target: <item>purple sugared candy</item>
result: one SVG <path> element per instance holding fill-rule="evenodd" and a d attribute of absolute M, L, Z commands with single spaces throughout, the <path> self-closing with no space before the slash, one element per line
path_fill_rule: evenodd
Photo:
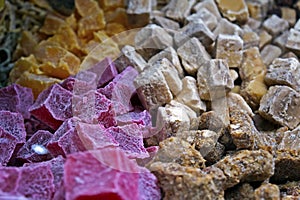
<path fill-rule="evenodd" d="M 95 90 L 96 88 L 96 84 L 97 76 L 95 73 L 88 71 L 80 71 L 75 77 L 71 76 L 64 80 L 61 84 L 62 87 L 72 92 L 74 93 L 72 94 L 80 95 L 92 90 Z"/>
<path fill-rule="evenodd" d="M 144 158 L 149 157 L 149 155 L 144 146 L 143 141 L 143 134 L 140 126 L 139 126 L 135 124 L 131 124 L 129 125 L 122 126 L 116 127 L 112 127 L 108 128 L 108 131 L 114 138 L 119 144 L 121 149 L 125 152 L 128 157 L 133 158 Z"/>
<path fill-rule="evenodd" d="M 28 110 L 29 108 L 33 103 L 34 99 L 32 91 L 30 88 L 23 87 L 17 84 L 13 84 L 11 85 L 0 89 L 0 110 L 6 110 L 8 111 L 21 113 L 24 118 L 26 119 L 30 118 L 30 114 Z"/>
<path fill-rule="evenodd" d="M 83 94 L 85 95 L 76 95 L 74 96 L 72 101 L 73 105 L 73 115 L 80 119 L 81 121 L 89 123 L 94 123 L 98 121 L 98 122 L 106 127 L 115 126 L 116 124 L 115 120 L 114 119 L 114 114 L 111 110 L 111 100 L 110 100 L 104 95 L 96 91 L 88 91 L 90 92 Z"/>
<path fill-rule="evenodd" d="M 49 166 L 53 176 L 53 183 L 56 191 L 60 190 L 61 185 L 62 183 L 64 172 L 64 164 L 65 160 L 62 156 L 58 156 L 58 157 L 51 159 L 52 160 L 36 163 L 26 163 L 25 162 L 24 167 L 40 166 L 45 165 L 45 166 Z"/>
<path fill-rule="evenodd" d="M 40 120 L 55 130 L 61 125 L 63 121 L 71 117 L 72 117 L 72 106 L 71 108 L 72 100 L 72 93 L 69 91 L 65 89 L 58 84 L 55 84 L 50 87 L 42 92 L 38 97 L 36 101 L 29 109 L 29 110 L 33 116 Z"/>
<path fill-rule="evenodd" d="M 107 148 L 95 151 L 89 151 L 72 154 L 68 156 L 64 167 L 65 171 L 64 181 L 66 192 L 66 200 L 81 199 L 94 199 L 117 200 L 143 200 L 151 198 L 152 200 L 156 200 L 160 199 L 159 189 L 156 184 L 156 179 L 147 169 L 138 167 L 135 162 L 127 158 L 123 152 L 116 148 Z"/>
<path fill-rule="evenodd" d="M 49 152 L 46 147 L 48 143 L 51 139 L 53 135 L 49 131 L 43 130 L 39 130 L 24 144 L 18 152 L 17 155 L 17 159 L 21 160 L 25 162 L 39 162 L 48 160 L 52 158 L 51 154 Z"/>
<path fill-rule="evenodd" d="M 128 124 L 132 124 L 133 123 L 144 126 L 151 126 L 151 117 L 150 113 L 146 110 L 142 111 L 138 110 L 134 110 L 134 111 L 117 116 L 115 118 L 117 125 L 120 126 Z"/>
<path fill-rule="evenodd" d="M 89 69 L 87 70 L 96 74 L 97 76 L 97 81 L 96 79 L 97 85 L 97 87 L 101 87 L 105 84 L 112 80 L 118 73 L 118 72 L 114 64 L 111 59 L 107 57 L 108 58 L 106 58 L 99 62 Z"/>
<path fill-rule="evenodd" d="M 9 161 L 12 156 L 17 144 L 17 139 L 13 136 L 4 130 L 5 129 L 0 128 L 0 165 L 5 166 Z"/>
<path fill-rule="evenodd" d="M 78 119 L 74 118 L 69 118 L 71 119 L 66 120 L 56 131 L 53 136 L 52 140 L 48 143 L 47 148 L 53 156 L 56 156 L 61 155 L 65 157 L 68 153 L 69 154 L 81 151 L 85 151 L 86 149 L 80 138 L 77 133 L 76 126 Z"/>
<path fill-rule="evenodd" d="M 133 110 L 133 105 L 132 107 L 131 100 L 132 96 L 136 93 L 136 89 L 133 83 L 134 78 L 138 75 L 138 73 L 135 69 L 131 67 L 127 67 L 126 69 L 119 74 L 107 85 L 103 88 L 99 88 L 98 91 L 103 94 L 112 101 L 112 107 L 116 115 L 124 114 Z"/>
<path fill-rule="evenodd" d="M 54 191 L 54 186 L 53 182 L 54 178 L 49 165 L 39 164 L 40 165 L 35 165 L 23 167 L 0 167 L 0 200 L 2 196 L 15 196 L 22 197 L 34 200 L 50 200 Z"/>
<path fill-rule="evenodd" d="M 102 125 L 98 124 L 91 124 L 83 123 L 79 122 L 76 127 L 77 132 L 80 138 L 86 149 L 91 150 L 95 150 L 101 148 L 109 147 L 113 146 L 117 146 L 119 145 L 114 139 Z"/>
<path fill-rule="evenodd" d="M 16 113 L 8 111 L 0 111 L 0 127 L 8 133 L 16 138 L 18 143 L 20 144 L 25 143 L 26 139 L 26 132 L 24 124 L 24 119 L 20 113 Z"/>

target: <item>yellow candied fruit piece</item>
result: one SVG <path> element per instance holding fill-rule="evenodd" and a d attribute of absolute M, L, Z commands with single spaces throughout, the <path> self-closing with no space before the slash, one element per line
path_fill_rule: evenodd
<path fill-rule="evenodd" d="M 9 75 L 9 78 L 10 82 L 14 82 L 21 77 L 24 72 L 29 71 L 36 74 L 40 74 L 44 73 L 40 71 L 37 60 L 35 58 L 33 55 L 31 55 L 27 57 L 22 57 L 17 61 L 16 61 L 14 66 Z"/>
<path fill-rule="evenodd" d="M 21 37 L 20 41 L 19 43 L 24 55 L 27 56 L 28 56 L 33 53 L 34 48 L 37 46 L 38 42 L 37 43 L 37 38 L 34 37 L 31 32 L 27 31 L 23 31 Z"/>
<path fill-rule="evenodd" d="M 48 41 L 57 43 L 62 47 L 73 53 L 78 54 L 81 52 L 79 42 L 76 34 L 73 29 L 69 26 L 64 26 L 66 27 L 63 27 L 53 36 L 49 38 L 48 37 Z"/>
<path fill-rule="evenodd" d="M 78 13 L 81 17 L 84 17 L 92 15 L 101 11 L 102 11 L 97 2 L 93 0 L 75 0 L 75 7 Z"/>
<path fill-rule="evenodd" d="M 36 99 L 41 92 L 49 87 L 54 84 L 57 83 L 61 82 L 61 80 L 43 75 L 39 75 L 31 73 L 27 71 L 22 74 L 22 76 L 15 82 L 18 84 L 22 85 L 22 86 L 31 88 L 35 99 Z"/>
<path fill-rule="evenodd" d="M 101 30 L 101 29 L 105 28 L 106 23 L 104 18 L 104 14 L 102 10 L 97 13 L 81 18 L 78 22 L 78 31 L 77 33 L 79 37 L 88 37 L 93 35 L 91 34 L 95 31 Z"/>
<path fill-rule="evenodd" d="M 48 14 L 45 19 L 44 23 L 40 30 L 40 32 L 45 34 L 48 35 L 53 35 L 59 31 L 61 27 L 66 26 L 66 22 L 61 18 L 57 16 L 52 14 Z"/>
<path fill-rule="evenodd" d="M 74 13 L 70 15 L 70 16 L 65 19 L 66 24 L 70 26 L 74 31 L 77 30 L 77 25 L 78 27 L 77 23 L 77 19 L 75 17 Z"/>
<path fill-rule="evenodd" d="M 124 8 L 117 8 L 116 10 L 110 11 L 105 12 L 105 19 L 107 23 L 115 22 L 116 23 L 122 24 L 122 25 L 127 27 L 128 25 L 128 19 L 126 11 Z"/>
<path fill-rule="evenodd" d="M 123 25 L 116 23 L 110 23 L 106 25 L 106 29 L 105 30 L 108 35 L 111 36 L 115 35 L 122 32 L 126 31 L 126 29 Z"/>
<path fill-rule="evenodd" d="M 105 10 L 110 10 L 111 8 L 111 10 L 119 7 L 123 7 L 125 6 L 124 1 L 125 0 L 98 0 L 99 5 L 100 3 L 101 8 Z"/>
<path fill-rule="evenodd" d="M 110 38 L 106 33 L 105 31 L 98 31 L 93 33 L 94 37 L 94 41 L 95 40 L 99 42 L 104 42 L 106 40 L 110 39 Z"/>
<path fill-rule="evenodd" d="M 94 37 L 92 41 L 91 39 L 88 43 L 85 44 L 83 49 L 86 54 L 90 53 L 94 48 L 101 44 L 110 47 L 108 48 L 116 49 L 116 51 L 119 50 L 117 43 L 116 43 L 106 34 L 107 33 L 103 31 L 93 32 Z M 102 44 L 103 43 L 105 44 Z"/>
<path fill-rule="evenodd" d="M 81 64 L 81 70 L 89 69 L 89 68 L 93 66 L 97 63 L 102 60 L 106 57 L 110 57 L 113 60 L 117 59 L 120 55 L 120 51 L 117 45 L 111 41 L 108 40 L 108 42 L 103 42 L 93 48 L 91 51 L 85 58 Z"/>
<path fill-rule="evenodd" d="M 42 60 L 43 63 L 40 65 L 40 69 L 47 75 L 62 79 L 66 78 L 71 75 L 75 75 L 78 72 L 80 64 L 80 59 L 70 52 L 60 47 L 54 46 L 47 46 L 45 50 L 45 55 L 46 55 Z"/>

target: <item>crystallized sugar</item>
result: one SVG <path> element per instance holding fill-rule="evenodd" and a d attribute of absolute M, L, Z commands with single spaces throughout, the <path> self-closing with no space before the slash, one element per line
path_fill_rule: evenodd
<path fill-rule="evenodd" d="M 78 95 L 83 94 L 91 90 L 97 89 L 96 88 L 96 84 L 97 76 L 95 73 L 87 71 L 80 71 L 77 75 L 73 77 L 71 76 L 64 80 L 60 85 L 64 88 Z"/>
<path fill-rule="evenodd" d="M 33 99 L 32 89 L 24 87 L 21 86 L 16 84 L 12 84 L 12 85 L 0 89 L 0 110 L 5 110 L 13 112 L 18 112 L 22 114 L 24 118 L 28 119 L 30 117 L 30 113 L 28 111 L 29 107 L 33 104 L 34 97 Z"/>
<path fill-rule="evenodd" d="M 52 128 L 56 130 L 62 123 L 65 120 L 71 117 L 72 115 L 71 103 L 72 101 L 72 93 L 69 91 L 63 88 L 58 84 L 54 84 L 46 90 L 43 91 L 38 97 L 36 101 L 29 109 L 32 115 L 39 119 Z"/>
<path fill-rule="evenodd" d="M 27 162 L 40 162 L 42 161 L 51 159 L 51 156 L 46 147 L 46 146 L 51 139 L 53 135 L 48 131 L 43 130 L 39 130 L 26 142 L 18 152 L 17 154 L 17 158 Z"/>
<path fill-rule="evenodd" d="M 138 110 L 134 110 L 136 111 L 131 112 L 121 115 L 115 117 L 117 125 L 120 126 L 128 124 L 130 124 L 134 123 L 140 125 L 147 126 L 151 126 L 151 117 L 150 113 L 146 110 L 142 111 Z"/>
<path fill-rule="evenodd" d="M 82 142 L 86 148 L 86 149 L 93 150 L 100 148 L 103 148 L 111 146 L 118 146 L 118 142 L 115 141 L 115 140 L 102 125 L 96 124 L 91 124 L 83 123 L 79 122 L 76 127 L 77 132 Z"/>
<path fill-rule="evenodd" d="M 0 129 L 0 165 L 6 165 L 11 157 L 14 151 L 17 144 L 17 139 L 13 136 L 1 128 Z"/>
<path fill-rule="evenodd" d="M 97 75 L 97 87 L 101 87 L 105 84 L 112 80 L 118 73 L 118 72 L 114 64 L 111 59 L 107 57 L 108 58 L 106 58 L 99 62 L 89 69 L 87 70 L 93 72 Z"/>
<path fill-rule="evenodd" d="M 85 151 L 86 149 L 79 136 L 78 135 L 75 127 L 78 119 L 74 118 L 69 118 L 71 119 L 66 120 L 56 131 L 53 136 L 52 140 L 48 143 L 47 148 L 53 156 L 56 156 L 61 155 L 65 156 L 69 154 L 81 151 Z"/>
<path fill-rule="evenodd" d="M 53 175 L 49 165 L 45 165 L 35 165 L 24 167 L 19 168 L 15 167 L 0 167 L 0 191 L 5 193 L 8 195 L 14 195 L 23 196 L 28 198 L 32 200 L 50 200 L 54 190 L 53 179 Z M 0 196 L 1 198 L 1 193 Z"/>
<path fill-rule="evenodd" d="M 9 134 L 16 138 L 18 143 L 20 143 L 20 144 L 25 142 L 26 134 L 24 123 L 24 120 L 21 114 L 8 111 L 0 111 L 0 127 Z"/>
<path fill-rule="evenodd" d="M 135 94 L 136 90 L 135 85 L 134 87 L 133 81 L 138 74 L 138 73 L 135 69 L 131 67 L 127 67 L 127 68 L 115 77 L 108 85 L 103 88 L 99 88 L 98 91 L 99 92 L 103 94 L 112 101 L 112 107 L 114 111 L 117 115 L 126 113 L 132 110 L 133 110 L 133 108 L 131 102 L 131 97 Z"/>
<path fill-rule="evenodd" d="M 142 130 L 138 125 L 134 124 L 130 124 L 130 125 L 121 126 L 117 127 L 109 127 L 108 131 L 114 138 L 119 144 L 121 149 L 131 158 L 145 158 L 150 156 L 144 147 L 143 140 L 143 135 Z"/>
<path fill-rule="evenodd" d="M 153 200 L 160 199 L 160 191 L 156 184 L 156 179 L 147 169 L 138 167 L 135 162 L 129 160 L 123 152 L 114 148 L 101 149 L 101 150 L 76 153 L 68 156 L 64 167 L 65 171 L 64 185 L 66 189 L 66 200 L 86 198 L 92 199 L 119 200 L 140 200 L 149 199 Z"/>
<path fill-rule="evenodd" d="M 24 165 L 25 167 L 39 166 L 49 166 L 53 176 L 53 183 L 55 187 L 55 191 L 59 190 L 63 179 L 64 172 L 64 168 L 63 168 L 65 160 L 62 156 L 58 156 L 58 157 L 51 159 L 52 160 L 36 163 L 25 163 Z"/>

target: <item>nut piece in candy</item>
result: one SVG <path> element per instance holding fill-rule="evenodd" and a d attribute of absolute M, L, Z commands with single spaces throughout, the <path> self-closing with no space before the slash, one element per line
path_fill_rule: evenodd
<path fill-rule="evenodd" d="M 177 199 L 185 199 L 202 200 L 211 197 L 211 199 L 222 199 L 224 195 L 222 186 L 225 180 L 225 177 L 221 170 L 214 167 L 207 168 L 205 172 L 193 167 L 185 167 L 180 165 L 176 163 L 170 163 L 154 162 L 149 167 L 150 171 L 155 174 L 158 179 L 159 185 L 162 189 L 164 193 L 164 199 L 168 200 Z"/>
<path fill-rule="evenodd" d="M 259 187 L 255 189 L 254 193 L 255 199 L 270 199 L 279 200 L 280 198 L 280 191 L 278 186 L 274 184 L 268 183 L 267 184 L 263 184 Z"/>
<path fill-rule="evenodd" d="M 207 130 L 191 130 L 189 131 L 184 131 L 176 133 L 176 137 L 180 138 L 188 142 L 193 146 L 200 152 L 202 156 L 206 156 L 208 153 L 212 151 L 216 144 L 219 136 L 219 134 L 213 131 Z"/>

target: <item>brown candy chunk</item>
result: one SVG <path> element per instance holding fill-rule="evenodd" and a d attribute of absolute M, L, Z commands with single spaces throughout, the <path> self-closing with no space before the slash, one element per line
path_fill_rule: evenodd
<path fill-rule="evenodd" d="M 197 80 L 200 98 L 204 100 L 208 100 L 212 101 L 216 98 L 224 97 L 226 95 L 226 91 L 233 88 L 234 87 L 233 80 L 232 80 L 230 75 L 229 68 L 226 61 L 218 59 L 212 59 L 206 63 L 198 69 L 197 78 Z"/>
<path fill-rule="evenodd" d="M 178 56 L 181 58 L 182 64 L 187 73 L 191 75 L 196 75 L 198 68 L 205 64 L 206 62 L 210 60 L 210 56 L 205 49 L 205 48 L 199 41 L 199 40 L 194 37 L 190 39 L 177 49 Z"/>
<path fill-rule="evenodd" d="M 273 15 L 268 18 L 268 19 L 264 21 L 263 26 L 263 28 L 269 32 L 272 36 L 276 36 L 288 29 L 289 25 L 287 21 L 281 18 L 276 15 L 273 14 Z"/>
<path fill-rule="evenodd" d="M 279 187 L 277 185 L 269 183 L 265 184 L 263 184 L 254 191 L 254 195 L 256 200 L 262 199 L 267 200 L 280 200 L 280 194 Z"/>
<path fill-rule="evenodd" d="M 294 58 L 276 58 L 268 68 L 265 78 L 265 82 L 269 85 L 285 85 L 291 87 L 296 90 L 300 92 L 300 64 L 298 60 Z"/>
<path fill-rule="evenodd" d="M 152 2 L 151 0 L 128 0 L 127 5 L 128 5 L 127 9 L 128 19 L 129 25 L 134 28 L 135 27 L 140 27 L 144 26 L 148 24 L 150 20 L 150 17 Z M 136 19 L 138 18 L 139 20 Z"/>
<path fill-rule="evenodd" d="M 262 150 L 248 151 L 250 150 L 242 150 L 237 152 L 232 155 L 224 157 L 223 159 L 219 161 L 215 164 L 213 166 L 218 168 L 222 170 L 225 175 L 227 179 L 224 186 L 225 188 L 229 188 L 241 182 L 248 181 L 262 181 L 267 179 L 274 174 L 274 163 L 273 156 L 269 152 Z"/>
<path fill-rule="evenodd" d="M 220 34 L 217 39 L 216 46 L 216 58 L 219 59 L 224 59 L 228 62 L 228 66 L 231 68 L 236 68 L 240 66 L 242 59 L 243 40 L 237 35 L 228 35 Z"/>
<path fill-rule="evenodd" d="M 223 15 L 225 17 L 231 21 L 235 21 L 241 24 L 243 24 L 248 20 L 249 16 L 248 9 L 246 4 L 244 0 L 238 0 L 234 1 L 228 0 L 216 0 L 217 3 L 220 11 Z"/>
<path fill-rule="evenodd" d="M 285 86 L 271 86 L 268 91 L 263 97 L 260 104 L 259 110 L 259 114 L 265 118 L 280 125 L 289 127 L 291 129 L 295 128 L 300 122 L 300 115 L 299 117 L 300 109 L 300 94 L 294 90 L 289 87 Z"/>
<path fill-rule="evenodd" d="M 160 141 L 159 147 L 160 147 L 157 153 L 154 157 L 151 163 L 159 162 L 168 163 L 177 163 L 181 165 L 182 166 L 200 168 L 204 168 L 205 166 L 205 161 L 200 153 L 192 146 L 187 142 L 178 137 L 170 137 L 161 142 Z"/>

